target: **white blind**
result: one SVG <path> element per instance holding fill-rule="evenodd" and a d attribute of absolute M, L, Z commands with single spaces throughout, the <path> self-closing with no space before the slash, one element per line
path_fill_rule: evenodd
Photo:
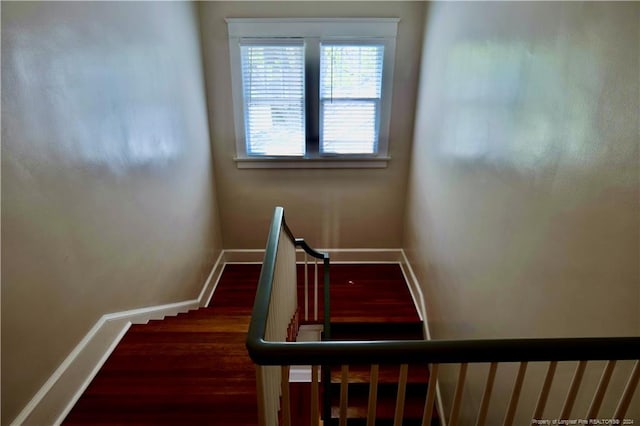
<path fill-rule="evenodd" d="M 305 135 L 304 46 L 302 41 L 267 44 L 241 44 L 241 54 L 245 129 L 247 153 L 251 155 L 281 155 L 300 156 L 305 154 Z"/>
<path fill-rule="evenodd" d="M 384 45 L 360 44 L 323 44 L 321 45 L 320 84 L 321 132 L 320 148 L 322 152 L 341 154 L 375 154 L 377 151 L 384 50 Z"/>

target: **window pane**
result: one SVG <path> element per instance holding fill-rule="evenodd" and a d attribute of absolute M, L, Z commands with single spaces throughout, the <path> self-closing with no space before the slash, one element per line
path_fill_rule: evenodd
<path fill-rule="evenodd" d="M 376 154 L 378 144 L 379 111 L 382 88 L 383 56 L 384 45 L 365 45 L 321 44 L 320 92 L 322 121 L 320 148 L 323 153 L 350 154 Z"/>
<path fill-rule="evenodd" d="M 384 47 L 380 45 L 330 45 L 322 44 L 321 49 L 321 98 L 381 98 L 381 87 L 383 63 L 383 53 Z"/>
<path fill-rule="evenodd" d="M 241 45 L 241 53 L 247 153 L 251 155 L 304 155 L 305 150 L 304 83 L 304 47 L 302 43 L 294 45 L 286 44 L 262 45 Z"/>
<path fill-rule="evenodd" d="M 375 154 L 377 136 L 376 131 L 377 111 L 378 103 L 374 101 L 323 101 L 323 131 L 322 146 L 323 152 L 341 154 Z"/>

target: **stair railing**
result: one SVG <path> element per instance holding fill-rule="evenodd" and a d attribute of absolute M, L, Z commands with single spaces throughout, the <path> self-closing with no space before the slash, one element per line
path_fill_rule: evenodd
<path fill-rule="evenodd" d="M 296 265 L 296 247 L 301 247 L 305 253 L 305 308 L 304 317 L 308 319 L 309 296 L 308 291 L 307 254 L 323 261 L 324 294 L 323 311 L 324 328 L 323 333 L 326 338 L 330 335 L 329 254 L 315 251 L 302 239 L 296 239 L 286 224 L 282 207 L 276 207 L 270 229 L 248 334 L 247 347 L 250 353 L 261 352 L 265 344 L 269 346 L 274 343 L 289 345 L 294 343 L 299 320 Z M 282 421 L 290 426 L 289 365 L 295 364 L 281 365 L 277 363 L 264 363 L 256 362 L 256 374 L 259 421 L 260 425 L 279 425 L 279 412 L 282 407 Z M 317 320 L 318 304 L 318 274 L 316 261 L 315 267 L 314 302 L 314 319 Z M 316 378 L 315 396 L 319 395 Z M 325 375 L 324 380 L 329 380 L 331 376 Z"/>
<path fill-rule="evenodd" d="M 538 338 L 408 341 L 399 340 L 294 342 L 287 338 L 298 315 L 295 247 L 302 247 L 305 252 L 324 261 L 324 319 L 325 335 L 330 334 L 329 255 L 312 250 L 303 240 L 295 238 L 285 223 L 283 208 L 276 207 L 271 225 L 246 344 L 250 356 L 256 365 L 259 420 L 259 426 L 291 426 L 291 406 L 289 382 L 289 367 L 295 365 L 311 365 L 310 424 L 317 426 L 319 417 L 319 366 L 341 366 L 340 425 L 345 425 L 348 402 L 348 365 L 371 365 L 371 382 L 367 425 L 374 425 L 376 409 L 375 379 L 380 364 L 400 365 L 394 425 L 402 425 L 406 381 L 409 364 L 417 363 L 430 364 L 430 371 L 422 421 L 423 426 L 429 425 L 434 408 L 439 368 L 441 364 L 459 364 L 458 376 L 448 419 L 448 426 L 457 426 L 467 371 L 469 364 L 486 363 L 490 366 L 475 426 L 485 425 L 498 364 L 516 362 L 519 366 L 503 422 L 507 426 L 513 424 L 528 364 L 532 362 L 549 362 L 547 372 L 531 419 L 542 419 L 559 361 L 579 361 L 576 368 L 559 415 L 549 417 L 555 419 L 570 419 L 588 361 L 608 361 L 587 411 L 582 419 L 597 419 L 617 361 L 632 359 L 635 363 L 617 402 L 614 412 L 606 418 L 617 420 L 621 425 L 640 380 L 640 337 L 572 338 Z M 329 368 L 323 367 L 322 373 L 325 390 L 329 387 L 330 375 Z M 324 397 L 324 416 L 330 416 L 330 402 Z"/>

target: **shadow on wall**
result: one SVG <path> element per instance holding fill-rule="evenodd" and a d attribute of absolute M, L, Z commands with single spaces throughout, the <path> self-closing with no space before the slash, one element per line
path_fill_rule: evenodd
<path fill-rule="evenodd" d="M 14 100 L 19 116 L 25 120 L 26 140 L 35 140 L 55 138 L 63 145 L 59 147 L 71 156 L 67 161 L 74 161 L 83 167 L 105 167 L 114 173 L 125 174 L 128 170 L 146 166 L 163 167 L 185 153 L 180 139 L 189 129 L 189 118 L 168 101 L 176 88 L 162 83 L 160 76 L 149 75 L 145 67 L 150 62 L 156 63 L 158 68 L 174 74 L 167 77 L 179 80 L 178 70 L 172 67 L 172 59 L 153 48 L 122 43 L 123 48 L 107 52 L 96 52 L 61 47 L 74 44 L 75 33 L 67 28 L 57 27 L 53 30 L 60 39 L 44 34 L 22 34 L 9 39 L 12 64 L 18 84 L 35 97 L 39 93 L 46 94 L 38 105 L 27 104 L 20 98 Z M 30 49 L 29 44 L 41 42 L 54 53 L 51 57 L 42 54 L 42 50 Z M 34 69 L 48 69 L 37 80 L 29 72 Z M 121 42 L 115 34 L 109 42 L 115 44 Z M 138 85 L 131 83 L 143 80 L 148 81 L 149 85 Z M 43 42 L 42 38 L 50 38 L 50 43 Z M 52 126 L 41 126 L 47 122 L 52 122 Z M 100 81 L 100 86 L 96 87 L 95 81 Z M 69 64 L 84 64 L 74 67 Z M 69 123 L 75 123 L 72 130 Z"/>
<path fill-rule="evenodd" d="M 560 155 L 575 159 L 577 164 L 600 161 L 599 152 L 592 149 L 590 140 L 600 133 L 597 120 L 597 105 L 590 100 L 598 97 L 602 89 L 602 79 L 599 65 L 604 60 L 598 57 L 598 49 L 591 46 L 571 46 L 570 57 L 560 55 L 557 50 L 544 46 L 513 42 L 464 41 L 454 44 L 446 61 L 446 78 L 442 96 L 446 113 L 442 121 L 440 150 L 443 156 L 462 161 L 493 163 L 519 170 L 532 170 L 551 165 L 546 163 Z M 572 73 L 569 68 L 580 68 L 582 73 Z"/>

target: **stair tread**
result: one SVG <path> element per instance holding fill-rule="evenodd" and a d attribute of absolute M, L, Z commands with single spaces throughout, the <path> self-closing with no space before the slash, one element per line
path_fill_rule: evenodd
<path fill-rule="evenodd" d="M 216 315 L 209 318 L 188 318 L 172 319 L 161 321 L 151 321 L 147 324 L 141 324 L 132 326 L 127 334 L 145 333 L 168 332 L 172 331 L 179 332 L 194 332 L 198 331 L 203 332 L 226 331 L 231 332 L 246 332 L 248 323 L 246 320 L 246 315 L 231 315 Z"/>

